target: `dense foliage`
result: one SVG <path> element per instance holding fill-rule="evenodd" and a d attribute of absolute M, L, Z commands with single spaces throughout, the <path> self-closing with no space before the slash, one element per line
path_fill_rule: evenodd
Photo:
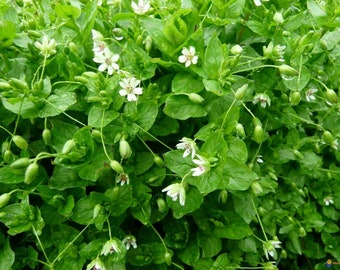
<path fill-rule="evenodd" d="M 340 108 L 338 91 L 340 82 L 340 5 L 338 0 L 228 0 L 138 0 L 87 1 L 83 0 L 0 0 L 0 139 L 1 143 L 0 172 L 0 269 L 198 269 L 325 269 L 340 261 L 339 213 L 340 205 L 339 164 Z"/>

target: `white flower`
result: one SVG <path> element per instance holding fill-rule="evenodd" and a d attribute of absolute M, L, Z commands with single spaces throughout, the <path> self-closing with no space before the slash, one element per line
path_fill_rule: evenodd
<path fill-rule="evenodd" d="M 107 256 L 109 254 L 116 253 L 114 252 L 119 252 L 121 251 L 119 246 L 118 239 L 109 239 L 104 245 L 101 252 L 101 255 Z"/>
<path fill-rule="evenodd" d="M 133 10 L 133 12 L 139 15 L 142 15 L 146 13 L 150 10 L 150 5 L 149 1 L 139 0 L 138 0 L 138 4 L 134 2 L 131 3 L 131 6 Z"/>
<path fill-rule="evenodd" d="M 116 183 L 120 183 L 121 187 L 122 186 L 126 184 L 129 185 L 130 180 L 128 174 L 120 174 L 116 179 Z"/>
<path fill-rule="evenodd" d="M 119 92 L 120 95 L 123 96 L 127 96 L 127 100 L 130 102 L 131 101 L 137 101 L 137 96 L 135 95 L 140 95 L 143 93 L 143 89 L 140 87 L 136 87 L 140 84 L 140 80 L 138 80 L 134 77 L 128 77 L 130 78 L 125 78 L 119 83 L 122 88 Z"/>
<path fill-rule="evenodd" d="M 257 6 L 261 6 L 262 5 L 262 1 L 264 2 L 268 2 L 270 0 L 262 0 L 263 1 L 260 0 L 254 0 L 255 5 Z"/>
<path fill-rule="evenodd" d="M 200 155 L 196 155 L 196 157 L 199 159 L 193 159 L 192 161 L 199 166 L 190 170 L 194 173 L 192 173 L 192 176 L 199 176 L 204 174 L 210 170 L 210 162 L 204 157 Z"/>
<path fill-rule="evenodd" d="M 281 242 L 276 240 L 269 240 L 265 242 L 264 241 L 263 246 L 264 252 L 267 259 L 269 259 L 269 255 L 274 258 L 275 258 L 277 254 L 275 249 L 277 248 L 281 248 Z"/>
<path fill-rule="evenodd" d="M 106 270 L 104 263 L 98 258 L 97 258 L 93 260 L 87 265 L 87 266 L 86 270 Z"/>
<path fill-rule="evenodd" d="M 176 146 L 177 149 L 181 150 L 185 150 L 183 154 L 183 158 L 187 157 L 191 152 L 192 159 L 193 158 L 194 158 L 196 154 L 197 147 L 195 141 L 189 138 L 183 137 L 180 141 Z"/>
<path fill-rule="evenodd" d="M 328 206 L 331 204 L 335 203 L 334 202 L 332 198 L 333 197 L 325 197 L 324 200 L 325 205 Z"/>
<path fill-rule="evenodd" d="M 48 57 L 51 55 L 56 53 L 56 41 L 53 39 L 52 39 L 49 41 L 47 36 L 43 36 L 42 41 L 42 43 L 41 43 L 37 41 L 34 44 L 40 51 L 42 55 L 46 56 L 44 57 Z"/>
<path fill-rule="evenodd" d="M 315 93 L 319 90 L 315 89 L 309 89 L 308 91 L 307 89 L 305 96 L 307 101 L 310 102 L 315 100 L 317 98 L 314 96 L 314 92 Z"/>
<path fill-rule="evenodd" d="M 239 44 L 235 45 L 232 47 L 231 47 L 230 51 L 233 55 L 237 55 L 242 53 L 243 52 L 243 48 L 239 45 L 237 45 Z"/>
<path fill-rule="evenodd" d="M 178 57 L 178 61 L 181 63 L 185 63 L 185 67 L 189 67 L 192 64 L 197 64 L 198 60 L 198 56 L 195 55 L 196 51 L 195 47 L 191 46 L 190 45 L 189 49 L 185 47 L 184 47 L 182 51 L 182 55 L 181 55 Z"/>
<path fill-rule="evenodd" d="M 136 239 L 133 235 L 129 235 L 125 237 L 122 241 L 125 246 L 127 250 L 129 250 L 131 246 L 135 249 L 137 248 Z"/>
<path fill-rule="evenodd" d="M 263 93 L 260 93 L 256 95 L 255 96 L 253 100 L 253 104 L 255 104 L 259 103 L 261 106 L 261 107 L 265 108 L 267 105 L 270 106 L 270 103 L 271 101 L 268 95 Z"/>
<path fill-rule="evenodd" d="M 278 24 L 282 24 L 284 21 L 283 17 L 282 12 L 276 12 L 273 17 L 273 20 Z"/>
<path fill-rule="evenodd" d="M 95 55 L 99 54 L 97 53 L 103 54 L 105 49 L 107 46 L 105 42 L 104 43 L 104 38 L 102 34 L 99 32 L 93 29 L 92 30 L 93 48 Z"/>
<path fill-rule="evenodd" d="M 163 189 L 162 192 L 167 192 L 167 195 L 171 197 L 173 201 L 176 201 L 179 197 L 179 201 L 182 206 L 186 205 L 185 204 L 186 194 L 185 189 L 181 183 L 174 183 L 176 184 L 172 184 Z"/>
<path fill-rule="evenodd" d="M 119 56 L 118 54 L 114 54 L 106 47 L 103 52 L 102 54 L 95 54 L 95 56 L 93 59 L 94 62 L 102 64 L 98 67 L 98 70 L 101 72 L 107 70 L 108 74 L 111 75 L 113 74 L 115 70 L 119 70 L 119 66 L 116 62 L 119 60 Z"/>

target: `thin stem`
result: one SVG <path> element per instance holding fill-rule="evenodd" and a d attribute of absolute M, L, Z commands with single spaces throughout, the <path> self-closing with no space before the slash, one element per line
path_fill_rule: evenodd
<path fill-rule="evenodd" d="M 52 265 L 53 267 L 53 263 L 51 263 L 46 253 L 42 244 L 35 228 L 33 224 L 32 226 L 33 232 L 37 240 L 40 247 L 47 262 L 50 267 Z"/>
<path fill-rule="evenodd" d="M 156 229 L 155 228 L 148 218 L 142 205 L 140 205 L 140 207 L 146 219 L 153 230 L 159 238 L 163 245 L 166 252 L 168 251 L 168 249 L 163 239 Z"/>
<path fill-rule="evenodd" d="M 109 161 L 110 159 L 111 161 L 111 157 L 108 155 L 104 140 L 103 135 L 103 124 L 104 120 L 105 110 L 103 110 L 101 121 L 100 131 L 101 133 L 101 141 L 103 148 L 105 154 Z"/>
<path fill-rule="evenodd" d="M 13 136 L 13 133 L 9 131 L 9 130 L 4 127 L 0 125 L 0 128 L 4 130 L 6 132 L 11 136 Z"/>
<path fill-rule="evenodd" d="M 111 229 L 109 220 L 109 216 L 107 219 L 108 228 L 109 234 L 110 241 L 112 238 Z"/>
<path fill-rule="evenodd" d="M 268 65 L 263 65 L 255 67 L 247 68 L 246 68 L 242 70 L 238 70 L 232 73 L 233 74 L 235 74 L 248 71 L 254 71 L 256 69 L 268 67 L 278 68 L 280 66 L 272 65 L 266 64 Z"/>
<path fill-rule="evenodd" d="M 325 129 L 320 125 L 315 123 L 309 120 L 307 120 L 291 113 L 287 113 L 290 115 L 296 118 L 297 118 L 302 121 L 307 122 L 305 123 L 313 125 L 315 126 L 319 128 L 319 129 L 323 131 Z"/>
<path fill-rule="evenodd" d="M 268 239 L 263 226 L 261 219 L 259 215 L 253 199 L 251 196 L 251 198 L 252 204 L 258 220 L 262 231 L 266 240 L 267 242 L 268 240 Z M 262 239 L 261 241 L 263 242 Z"/>
<path fill-rule="evenodd" d="M 141 137 L 137 134 L 137 136 L 144 145 L 151 153 L 154 157 L 155 156 L 154 152 L 152 150 Z"/>
<path fill-rule="evenodd" d="M 46 64 L 47 56 L 47 54 L 45 54 L 44 57 L 42 68 L 40 79 L 41 80 L 43 80 L 43 76 Z"/>
<path fill-rule="evenodd" d="M 68 243 L 68 244 L 58 255 L 54 260 L 52 263 L 52 265 L 61 258 L 61 257 L 72 244 L 80 237 L 92 222 L 92 221 L 84 227 L 72 241 Z"/>
<path fill-rule="evenodd" d="M 148 135 L 155 140 L 164 146 L 171 151 L 173 150 L 173 149 L 161 141 L 150 133 L 140 126 L 138 124 L 134 123 L 133 124 L 139 128 Z"/>
<path fill-rule="evenodd" d="M 234 99 L 232 103 L 229 107 L 226 113 L 222 122 L 220 130 L 219 135 L 220 136 L 223 130 L 224 125 L 228 115 L 231 110 L 231 109 L 234 105 L 236 101 L 236 99 Z"/>

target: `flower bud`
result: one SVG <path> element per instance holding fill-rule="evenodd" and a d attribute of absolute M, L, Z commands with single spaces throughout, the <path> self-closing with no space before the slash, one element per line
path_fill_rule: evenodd
<path fill-rule="evenodd" d="M 7 82 L 1 81 L 0 84 L 0 90 L 9 90 L 13 87 Z"/>
<path fill-rule="evenodd" d="M 7 163 L 11 163 L 13 161 L 14 157 L 14 156 L 11 150 L 6 150 L 3 155 L 3 160 Z"/>
<path fill-rule="evenodd" d="M 13 162 L 10 166 L 12 169 L 22 169 L 27 167 L 28 165 L 29 167 L 30 162 L 29 158 L 23 157 L 25 158 L 21 158 Z"/>
<path fill-rule="evenodd" d="M 278 68 L 282 76 L 283 75 L 290 76 L 294 76 L 298 75 L 298 71 L 291 67 L 291 66 L 284 64 L 282 66 L 281 64 Z"/>
<path fill-rule="evenodd" d="M 262 187 L 258 181 L 255 181 L 251 183 L 251 188 L 253 192 L 256 196 L 261 195 L 259 194 L 263 193 L 263 189 Z"/>
<path fill-rule="evenodd" d="M 74 76 L 73 80 L 77 82 L 79 82 L 83 84 L 86 84 L 90 81 L 88 79 L 83 76 Z"/>
<path fill-rule="evenodd" d="M 10 85 L 18 89 L 25 90 L 29 89 L 28 88 L 28 86 L 26 82 L 16 78 L 12 78 L 8 81 Z"/>
<path fill-rule="evenodd" d="M 284 21 L 283 16 L 281 12 L 276 12 L 273 17 L 273 20 L 278 24 L 282 24 Z"/>
<path fill-rule="evenodd" d="M 1 208 L 5 206 L 6 206 L 9 201 L 11 197 L 11 194 L 9 193 L 5 193 L 1 195 L 0 198 L 0 208 Z"/>
<path fill-rule="evenodd" d="M 235 94 L 235 98 L 238 100 L 242 100 L 243 99 L 245 94 L 248 87 L 248 84 L 244 84 L 242 87 L 238 88 Z"/>
<path fill-rule="evenodd" d="M 94 209 L 93 214 L 93 219 L 95 219 L 98 215 L 102 208 L 103 207 L 99 204 L 97 204 Z"/>
<path fill-rule="evenodd" d="M 236 55 L 241 54 L 243 51 L 243 49 L 240 45 L 236 44 L 238 45 L 234 45 L 233 48 L 232 46 L 230 50 L 231 54 Z"/>
<path fill-rule="evenodd" d="M 150 35 L 149 35 L 147 36 L 146 37 L 144 42 L 145 50 L 146 52 L 150 52 L 152 48 L 152 39 Z"/>
<path fill-rule="evenodd" d="M 189 99 L 194 102 L 197 103 L 202 103 L 204 100 L 204 98 L 198 94 L 194 93 L 189 93 L 191 94 L 188 94 Z"/>
<path fill-rule="evenodd" d="M 168 249 L 164 255 L 164 257 L 166 264 L 170 266 L 172 261 L 172 257 L 173 255 Z"/>
<path fill-rule="evenodd" d="M 286 250 L 282 249 L 281 253 L 281 257 L 282 259 L 286 259 L 287 258 L 287 254 Z"/>
<path fill-rule="evenodd" d="M 12 138 L 13 141 L 16 146 L 21 149 L 26 149 L 28 148 L 28 144 L 27 142 L 22 136 L 18 135 L 14 135 Z"/>
<path fill-rule="evenodd" d="M 294 106 L 295 106 L 299 104 L 301 100 L 301 96 L 300 92 L 295 91 L 291 93 L 290 97 L 290 101 L 293 107 Z"/>
<path fill-rule="evenodd" d="M 226 204 L 228 196 L 228 194 L 227 190 L 223 189 L 225 190 L 221 190 L 218 198 L 218 202 L 223 203 L 221 204 Z"/>
<path fill-rule="evenodd" d="M 96 129 L 92 129 L 91 132 L 92 137 L 99 139 L 101 139 L 101 137 L 102 133 L 98 130 Z"/>
<path fill-rule="evenodd" d="M 263 142 L 264 137 L 264 133 L 263 129 L 261 125 L 256 125 L 254 131 L 254 138 L 255 142 L 259 143 Z"/>
<path fill-rule="evenodd" d="M 294 156 L 300 159 L 303 159 L 303 154 L 302 156 L 301 152 L 296 149 L 293 149 L 293 152 Z"/>
<path fill-rule="evenodd" d="M 39 165 L 35 162 L 31 164 L 26 168 L 24 182 L 25 184 L 29 184 L 33 181 L 34 181 L 36 177 L 39 170 Z"/>
<path fill-rule="evenodd" d="M 328 87 L 325 94 L 327 99 L 330 103 L 334 104 L 338 102 L 338 97 L 335 91 L 331 89 L 328 89 Z"/>
<path fill-rule="evenodd" d="M 325 142 L 328 143 L 332 143 L 334 140 L 334 138 L 332 134 L 330 134 L 332 133 L 328 131 L 324 131 L 322 136 Z"/>
<path fill-rule="evenodd" d="M 113 170 L 119 174 L 123 174 L 124 172 L 123 168 L 119 162 L 115 160 L 111 160 L 109 166 L 110 164 L 110 166 Z"/>
<path fill-rule="evenodd" d="M 158 210 L 159 212 L 164 213 L 167 209 L 168 208 L 166 203 L 164 199 L 162 198 L 158 198 L 157 200 L 157 204 Z"/>
<path fill-rule="evenodd" d="M 154 155 L 154 161 L 156 165 L 160 167 L 164 166 L 164 162 L 162 158 L 160 156 L 156 155 Z"/>
<path fill-rule="evenodd" d="M 245 138 L 246 137 L 244 127 L 242 124 L 238 123 L 237 122 L 235 129 L 236 127 L 236 135 L 241 138 Z"/>
<path fill-rule="evenodd" d="M 42 137 L 45 144 L 48 145 L 50 143 L 52 134 L 51 133 L 50 129 L 45 128 L 42 133 Z"/>
<path fill-rule="evenodd" d="M 122 139 L 124 140 L 120 140 L 119 145 L 119 151 L 120 155 L 123 159 L 127 159 L 131 157 L 132 153 L 132 151 L 129 144 L 126 140 Z"/>
<path fill-rule="evenodd" d="M 119 199 L 120 195 L 120 188 L 117 186 L 113 188 L 111 195 L 111 197 L 113 201 L 117 201 Z"/>
<path fill-rule="evenodd" d="M 64 145 L 62 149 L 62 153 L 66 155 L 67 154 L 72 150 L 76 143 L 74 139 L 69 139 L 71 140 L 67 140 Z"/>
<path fill-rule="evenodd" d="M 301 237 L 305 237 L 307 234 L 304 228 L 302 227 L 300 227 L 299 230 L 299 236 Z"/>

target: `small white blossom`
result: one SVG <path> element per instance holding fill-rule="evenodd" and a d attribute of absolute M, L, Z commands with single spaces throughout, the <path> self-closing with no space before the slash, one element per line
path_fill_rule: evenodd
<path fill-rule="evenodd" d="M 197 64 L 198 60 L 198 56 L 196 55 L 196 51 L 195 47 L 191 46 L 190 45 L 189 49 L 185 47 L 184 47 L 182 51 L 182 55 L 181 55 L 178 57 L 178 61 L 181 63 L 185 63 L 185 67 L 188 67 L 192 64 Z"/>
<path fill-rule="evenodd" d="M 118 239 L 109 239 L 104 245 L 101 252 L 101 255 L 107 256 L 109 254 L 116 253 L 121 251 L 119 245 Z"/>
<path fill-rule="evenodd" d="M 328 206 L 331 204 L 334 204 L 334 202 L 332 198 L 333 197 L 325 197 L 324 200 L 325 205 Z"/>
<path fill-rule="evenodd" d="M 126 184 L 129 185 L 130 181 L 129 176 L 128 174 L 120 174 L 116 179 L 116 183 L 120 184 L 122 186 Z"/>
<path fill-rule="evenodd" d="M 86 270 L 106 270 L 104 263 L 98 258 L 97 258 L 93 260 L 87 265 L 87 266 Z"/>
<path fill-rule="evenodd" d="M 243 48 L 239 45 L 237 45 L 239 44 L 235 45 L 232 47 L 231 47 L 230 51 L 233 55 L 237 55 L 242 53 L 243 52 Z"/>
<path fill-rule="evenodd" d="M 162 192 L 167 192 L 167 195 L 171 197 L 173 201 L 176 201 L 179 197 L 179 201 L 182 206 L 186 205 L 185 204 L 186 194 L 185 189 L 181 183 L 174 183 L 176 184 L 172 184 L 163 189 Z"/>
<path fill-rule="evenodd" d="M 147 13 L 150 9 L 150 5 L 149 1 L 145 0 L 147 1 L 142 0 L 138 0 L 138 5 L 136 2 L 132 2 L 131 5 L 132 8 L 134 13 L 139 15 L 143 15 Z"/>
<path fill-rule="evenodd" d="M 210 162 L 204 157 L 200 155 L 196 155 L 196 157 L 199 159 L 193 159 L 192 161 L 199 166 L 190 170 L 194 173 L 192 173 L 192 176 L 200 176 L 204 174 L 210 170 Z"/>
<path fill-rule="evenodd" d="M 265 242 L 264 241 L 263 246 L 264 252 L 267 259 L 269 259 L 269 255 L 274 258 L 275 258 L 277 254 L 275 249 L 280 248 L 281 248 L 281 242 L 276 240 L 269 240 Z"/>
<path fill-rule="evenodd" d="M 316 96 L 315 98 L 314 93 L 315 93 L 319 90 L 315 89 L 309 89 L 308 91 L 307 89 L 305 96 L 307 101 L 310 102 L 316 100 Z"/>
<path fill-rule="evenodd" d="M 98 68 L 99 71 L 102 72 L 106 70 L 107 70 L 108 74 L 111 75 L 113 74 L 115 70 L 119 70 L 119 66 L 116 62 L 119 60 L 119 56 L 118 54 L 114 54 L 106 47 L 103 51 L 103 53 L 101 54 L 95 54 L 93 61 L 100 64 L 100 65 Z"/>
<path fill-rule="evenodd" d="M 189 138 L 183 137 L 180 141 L 176 146 L 177 149 L 181 150 L 185 150 L 183 154 L 183 158 L 187 157 L 191 152 L 192 159 L 193 158 L 194 158 L 196 154 L 197 147 L 195 141 Z"/>
<path fill-rule="evenodd" d="M 42 41 L 42 43 L 41 43 L 37 41 L 34 44 L 40 51 L 42 55 L 46 56 L 44 57 L 48 57 L 51 55 L 56 53 L 56 43 L 55 39 L 53 39 L 49 40 L 47 36 L 43 36 Z"/>
<path fill-rule="evenodd" d="M 278 24 L 282 24 L 284 21 L 283 17 L 282 12 L 276 12 L 273 17 L 273 20 Z"/>
<path fill-rule="evenodd" d="M 268 95 L 263 93 L 260 93 L 256 95 L 255 96 L 253 100 L 253 104 L 255 104 L 259 103 L 261 107 L 265 108 L 267 105 L 270 106 L 271 101 Z"/>
<path fill-rule="evenodd" d="M 123 96 L 127 96 L 127 100 L 130 102 L 133 101 L 137 101 L 137 95 L 139 95 L 143 94 L 143 89 L 140 87 L 137 86 L 140 84 L 140 80 L 138 80 L 134 77 L 127 77 L 129 78 L 125 78 L 119 83 L 122 88 L 119 92 L 120 95 Z"/>
<path fill-rule="evenodd" d="M 125 246 L 127 250 L 129 250 L 131 246 L 135 249 L 137 248 L 136 238 L 133 235 L 129 235 L 125 237 L 122 241 Z"/>
<path fill-rule="evenodd" d="M 262 0 L 263 1 L 260 0 L 254 0 L 255 5 L 257 6 L 261 6 L 262 5 L 262 1 L 264 2 L 268 2 L 270 0 Z"/>

